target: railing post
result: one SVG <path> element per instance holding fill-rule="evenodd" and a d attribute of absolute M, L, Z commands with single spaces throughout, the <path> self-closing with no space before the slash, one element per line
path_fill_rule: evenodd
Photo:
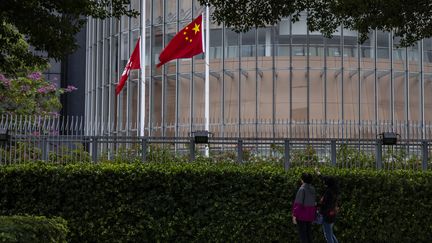
<path fill-rule="evenodd" d="M 382 169 L 382 141 L 381 139 L 377 139 L 376 142 L 376 168 L 378 169 Z"/>
<path fill-rule="evenodd" d="M 423 170 L 427 170 L 428 156 L 428 142 L 426 141 L 422 141 L 422 168 Z"/>
<path fill-rule="evenodd" d="M 147 140 L 146 138 L 142 138 L 141 143 L 141 151 L 142 149 L 141 155 L 141 159 L 143 163 L 146 161 L 147 145 Z"/>
<path fill-rule="evenodd" d="M 336 166 L 337 158 L 336 144 L 336 140 L 334 139 L 332 139 L 331 142 L 331 162 L 332 166 Z"/>
<path fill-rule="evenodd" d="M 49 157 L 48 152 L 49 148 L 48 150 L 48 144 L 47 137 L 43 136 L 42 141 L 42 160 L 44 161 L 48 161 Z"/>
<path fill-rule="evenodd" d="M 97 161 L 97 139 L 98 138 L 94 137 L 92 139 L 92 161 L 95 162 Z"/>
<path fill-rule="evenodd" d="M 89 138 L 88 136 L 84 136 L 83 139 L 83 148 L 85 152 L 90 152 L 89 149 L 90 148 L 89 143 Z"/>
<path fill-rule="evenodd" d="M 284 168 L 286 172 L 289 169 L 290 165 L 290 144 L 288 139 L 285 139 L 284 144 Z"/>
<path fill-rule="evenodd" d="M 239 139 L 238 141 L 237 152 L 238 158 L 237 156 L 237 161 L 238 163 L 242 163 L 243 161 L 243 140 Z"/>
<path fill-rule="evenodd" d="M 195 144 L 194 137 L 191 137 L 190 140 L 190 161 L 194 161 L 195 159 Z"/>

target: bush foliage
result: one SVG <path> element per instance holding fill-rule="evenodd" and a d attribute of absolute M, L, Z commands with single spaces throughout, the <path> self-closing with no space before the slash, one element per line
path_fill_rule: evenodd
<path fill-rule="evenodd" d="M 68 231 L 65 220 L 59 217 L 55 217 L 50 219 L 42 216 L 0 216 L 0 242 L 6 242 L 13 243 L 11 242 L 30 243 L 55 243 L 66 242 L 66 238 Z"/>
<path fill-rule="evenodd" d="M 63 166 L 47 164 L 28 164 L 0 167 L 0 214 L 8 215 L 19 214 L 30 214 L 62 217 L 68 221 L 70 242 L 205 242 L 209 241 L 224 242 L 298 242 L 296 228 L 291 222 L 291 204 L 299 184 L 300 174 L 304 171 L 313 172 L 306 168 L 294 168 L 285 173 L 282 168 L 262 164 L 202 163 L 175 163 L 117 164 L 103 163 L 98 165 L 83 163 Z M 386 171 L 322 168 L 322 173 L 338 177 L 341 187 L 341 212 L 334 229 L 340 242 L 426 242 L 432 238 L 432 204 L 432 172 Z M 317 242 L 323 242 L 321 227 L 314 226 L 314 237 Z M 316 177 L 314 183 L 319 193 L 323 192 L 323 187 Z"/>
<path fill-rule="evenodd" d="M 65 93 L 71 92 L 77 89 L 76 87 L 70 85 L 66 88 L 57 88 L 56 83 L 45 79 L 45 77 L 39 72 L 31 72 L 26 76 L 21 74 L 19 77 L 7 77 L 0 73 L 0 114 L 17 115 L 27 115 L 32 116 L 36 114 L 44 116 L 47 115 L 58 115 L 58 111 L 61 109 L 60 96 Z"/>

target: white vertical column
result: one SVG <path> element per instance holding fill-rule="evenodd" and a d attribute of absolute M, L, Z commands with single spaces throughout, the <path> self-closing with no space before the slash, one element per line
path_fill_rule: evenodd
<path fill-rule="evenodd" d="M 424 58 L 423 54 L 424 48 L 424 40 L 421 40 L 420 43 L 419 64 L 420 62 L 420 96 L 421 94 L 420 101 L 420 116 L 422 128 L 422 137 L 420 138 L 424 139 L 426 138 L 425 135 L 426 130 L 425 127 L 425 115 L 424 117 L 425 106 L 424 102 L 425 96 L 424 87 L 425 89 L 424 70 Z"/>
<path fill-rule="evenodd" d="M 205 130 L 209 132 L 209 35 L 210 37 L 209 29 L 210 31 L 209 24 L 210 20 L 209 13 L 209 5 L 207 5 L 206 8 L 206 18 L 205 22 L 206 26 L 206 30 L 205 32 L 206 36 L 205 41 L 206 41 L 205 46 Z M 205 150 L 205 156 L 208 157 L 209 155 L 209 150 L 208 145 L 206 145 Z"/>
<path fill-rule="evenodd" d="M 270 29 L 266 29 L 265 36 L 265 56 L 271 56 L 272 53 L 271 52 L 272 48 L 271 50 L 271 34 Z M 258 30 L 259 29 L 255 30 L 258 31 Z M 258 54 L 255 55 L 258 56 Z M 258 42 L 258 39 L 257 40 Z"/>
<path fill-rule="evenodd" d="M 146 25 L 146 4 L 145 0 L 141 0 L 141 23 L 140 30 L 141 34 L 140 41 L 140 83 L 139 81 L 140 86 L 140 90 L 139 95 L 140 99 L 136 99 L 141 103 L 138 106 L 140 110 L 139 113 L 140 118 L 139 121 L 139 136 L 144 136 L 145 134 L 145 113 L 146 105 L 145 100 L 146 96 L 145 81 L 145 55 Z"/>

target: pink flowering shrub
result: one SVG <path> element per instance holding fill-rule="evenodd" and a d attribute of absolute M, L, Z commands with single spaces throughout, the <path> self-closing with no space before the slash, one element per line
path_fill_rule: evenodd
<path fill-rule="evenodd" d="M 28 76 L 9 79 L 2 74 L 0 74 L 0 114 L 23 115 L 57 115 L 61 108 L 60 97 L 61 94 L 71 92 L 77 89 L 76 87 L 70 85 L 66 88 L 58 88 L 56 84 L 46 80 L 40 72 L 33 72 L 26 75 Z"/>

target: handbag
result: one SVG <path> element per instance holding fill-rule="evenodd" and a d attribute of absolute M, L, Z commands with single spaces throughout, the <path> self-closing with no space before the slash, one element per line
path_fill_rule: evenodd
<path fill-rule="evenodd" d="M 312 222 L 315 224 L 322 224 L 324 219 L 322 214 L 317 210 L 316 213 L 315 220 Z"/>

